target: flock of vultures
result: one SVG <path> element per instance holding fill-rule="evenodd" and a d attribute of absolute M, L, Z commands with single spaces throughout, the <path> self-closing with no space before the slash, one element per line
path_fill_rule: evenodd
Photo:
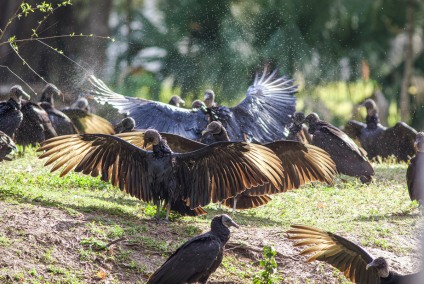
<path fill-rule="evenodd" d="M 184 101 L 175 95 L 168 104 L 139 98 L 127 97 L 113 92 L 100 80 L 92 76 L 88 79 L 92 86 L 86 92 L 98 102 L 109 104 L 126 118 L 115 125 L 91 112 L 87 99 L 81 98 L 69 107 L 60 110 L 55 108 L 54 100 L 62 95 L 59 89 L 50 83 L 46 85 L 38 102 L 32 102 L 20 85 L 11 87 L 8 101 L 0 102 L 0 161 L 10 159 L 8 155 L 16 149 L 15 143 L 23 146 L 40 144 L 41 159 L 47 158 L 45 165 L 52 165 L 51 172 L 61 169 L 61 177 L 72 171 L 101 178 L 140 200 L 157 204 L 157 219 L 162 208 L 166 209 L 166 220 L 171 210 L 182 215 L 196 216 L 208 213 L 202 208 L 211 203 L 241 210 L 266 205 L 273 195 L 298 188 L 307 183 L 322 182 L 331 185 L 336 175 L 341 174 L 355 177 L 365 184 L 372 183 L 374 172 L 370 159 L 380 157 L 409 162 L 406 178 L 411 199 L 422 202 L 424 187 L 424 134 L 401 122 L 390 128 L 381 125 L 376 104 L 369 98 L 360 105 L 366 108 L 367 114 L 365 122 L 349 121 L 342 130 L 323 120 L 315 112 L 307 115 L 296 111 L 296 98 L 297 86 L 288 77 L 278 77 L 277 71 L 270 73 L 265 69 L 248 89 L 244 100 L 234 107 L 217 105 L 213 90 L 207 90 L 203 100 L 194 101 L 191 108 L 183 108 Z M 400 275 L 390 269 L 385 258 L 374 258 L 361 247 L 338 235 L 303 225 L 294 225 L 288 232 L 290 239 L 300 240 L 295 246 L 309 245 L 301 254 L 312 254 L 308 261 L 321 260 L 341 270 L 353 283 L 410 283 L 417 275 Z M 226 214 L 212 218 L 210 231 L 186 241 L 150 278 L 147 283 L 206 283 L 209 277 L 219 266 L 223 257 L 224 246 L 230 237 L 229 227 L 238 225 Z"/>

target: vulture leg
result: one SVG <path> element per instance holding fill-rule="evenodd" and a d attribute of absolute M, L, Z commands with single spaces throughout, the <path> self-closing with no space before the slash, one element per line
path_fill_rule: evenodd
<path fill-rule="evenodd" d="M 233 213 L 233 216 L 236 212 L 237 197 L 236 195 L 234 198 L 233 209 L 232 215 Z"/>
<path fill-rule="evenodd" d="M 159 220 L 160 220 L 160 201 L 157 201 L 156 206 L 157 206 L 156 219 Z"/>

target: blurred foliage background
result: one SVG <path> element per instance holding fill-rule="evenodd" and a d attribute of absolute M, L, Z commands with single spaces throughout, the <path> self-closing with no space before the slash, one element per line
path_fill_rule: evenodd
<path fill-rule="evenodd" d="M 21 43 L 20 48 L 22 55 L 35 70 L 70 94 L 76 95 L 86 75 L 92 73 L 105 80 L 113 89 L 126 95 L 166 101 L 174 94 L 179 94 L 188 102 L 201 97 L 206 88 L 214 88 L 219 103 L 234 105 L 241 100 L 255 73 L 262 70 L 264 65 L 280 69 L 281 73 L 294 77 L 300 88 L 298 110 L 314 111 L 339 126 L 353 117 L 364 117 L 364 113 L 358 113 L 356 105 L 371 96 L 377 100 L 381 111 L 383 124 L 391 125 L 402 119 L 421 131 L 424 127 L 424 62 L 423 43 L 424 3 L 418 0 L 365 0 L 361 1 L 331 0 L 314 1 L 304 0 L 98 0 L 72 0 L 73 5 L 57 11 L 46 22 L 40 36 L 76 33 L 94 34 L 114 37 L 117 41 L 113 42 L 93 38 L 49 40 L 47 43 L 60 49 L 84 68 L 79 67 L 38 43 Z M 22 63 L 7 45 L 0 45 L 0 64 L 8 66 L 30 83 L 43 85 Z M 37 19 L 22 18 L 8 31 L 8 35 L 27 36 Z M 21 1 L 0 0 L 0 29 L 4 25 Z M 3 87 L 17 81 L 4 67 L 0 72 L 0 82 Z"/>

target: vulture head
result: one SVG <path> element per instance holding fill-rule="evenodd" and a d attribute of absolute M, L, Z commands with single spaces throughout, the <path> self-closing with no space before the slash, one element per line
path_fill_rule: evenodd
<path fill-rule="evenodd" d="M 135 127 L 135 120 L 131 117 L 127 117 L 123 119 L 115 126 L 115 133 L 120 133 L 131 132 Z"/>
<path fill-rule="evenodd" d="M 144 134 L 144 139 L 143 148 L 145 148 L 150 144 L 152 144 L 154 146 L 158 145 L 160 143 L 161 137 L 161 136 L 157 130 L 153 129 L 148 129 Z"/>
<path fill-rule="evenodd" d="M 181 105 L 185 105 L 185 101 L 179 96 L 177 95 L 173 95 L 175 96 L 172 96 L 169 102 L 169 104 L 177 107 L 180 107 L 180 103 Z"/>
<path fill-rule="evenodd" d="M 218 121 L 213 121 L 207 125 L 206 129 L 202 131 L 202 135 L 204 135 L 208 133 L 215 135 L 220 134 L 223 129 L 222 123 Z"/>
<path fill-rule="evenodd" d="M 370 267 L 374 267 L 377 271 L 380 278 L 387 278 L 389 275 L 389 269 L 387 261 L 382 257 L 378 257 L 368 264 L 367 265 L 366 267 L 367 271 Z"/>
<path fill-rule="evenodd" d="M 417 152 L 424 152 L 424 132 L 418 132 L 416 136 L 416 139 L 414 144 Z"/>
<path fill-rule="evenodd" d="M 293 116 L 292 117 L 293 124 L 298 125 L 299 125 L 303 124 L 305 120 L 305 116 L 303 112 L 295 112 Z"/>
<path fill-rule="evenodd" d="M 373 116 L 378 114 L 378 109 L 376 104 L 374 100 L 370 99 L 366 99 L 363 103 L 360 104 L 360 106 L 365 107 L 367 111 L 367 115 L 369 116 Z"/>
<path fill-rule="evenodd" d="M 231 217 L 225 214 L 223 214 L 221 215 L 215 216 L 212 220 L 211 224 L 211 228 L 213 231 L 215 227 L 222 227 L 223 224 L 226 228 L 228 228 L 232 226 L 238 228 L 239 228 L 239 225 L 233 221 Z"/>
<path fill-rule="evenodd" d="M 43 102 L 47 102 L 51 104 L 55 103 L 54 102 L 54 96 L 59 96 L 63 95 L 59 89 L 54 85 L 50 83 L 48 83 L 44 88 L 42 91 L 40 101 Z"/>
<path fill-rule="evenodd" d="M 313 125 L 312 126 L 316 124 L 316 123 L 320 121 L 320 119 L 318 115 L 319 114 L 313 113 L 309 114 L 305 119 L 305 123 L 309 125 L 309 126 Z"/>
<path fill-rule="evenodd" d="M 209 89 L 210 90 L 206 90 L 204 96 L 204 102 L 207 107 L 211 107 L 215 106 L 215 96 L 214 91 Z"/>
<path fill-rule="evenodd" d="M 87 98 L 81 97 L 74 103 L 73 102 L 72 108 L 77 108 L 87 112 L 90 112 L 90 109 Z"/>
<path fill-rule="evenodd" d="M 23 89 L 20 85 L 15 85 L 13 86 L 12 86 L 9 92 L 10 98 L 14 100 L 16 103 L 20 104 L 21 102 L 22 97 L 23 97 L 28 100 L 30 99 L 30 97 Z"/>
<path fill-rule="evenodd" d="M 197 100 L 193 101 L 193 102 L 191 107 L 197 109 L 199 109 L 203 107 L 206 107 L 205 103 L 200 100 Z"/>

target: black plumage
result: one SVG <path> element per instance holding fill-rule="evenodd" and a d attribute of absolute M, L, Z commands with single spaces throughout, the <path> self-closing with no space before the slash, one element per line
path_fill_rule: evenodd
<path fill-rule="evenodd" d="M 21 111 L 22 103 L 22 96 L 26 99 L 30 99 L 30 96 L 23 90 L 21 86 L 17 85 L 10 88 L 9 95 L 9 101 L 0 102 L 0 130 L 13 139 L 15 133 L 21 124 L 23 119 L 23 115 Z"/>
<path fill-rule="evenodd" d="M 30 101 L 22 100 L 22 105 L 21 110 L 23 114 L 23 119 L 21 124 L 15 133 L 15 137 L 16 143 L 25 146 L 30 145 L 34 146 L 37 144 L 42 142 L 47 139 L 52 138 L 58 136 L 52 124 L 46 111 L 40 106 L 36 103 Z"/>
<path fill-rule="evenodd" d="M 367 160 L 366 153 L 363 149 L 357 146 L 354 141 L 350 138 L 341 130 L 327 122 L 320 120 L 318 115 L 315 113 L 311 113 L 306 117 L 305 121 L 308 126 L 308 131 L 312 136 L 312 144 L 323 149 L 331 156 L 337 167 L 337 171 L 340 173 L 360 178 L 362 183 L 370 183 L 375 173 L 369 161 Z"/>
<path fill-rule="evenodd" d="M 127 118 L 123 118 L 119 123 L 114 126 L 114 130 L 116 134 L 123 133 L 125 133 L 133 131 L 135 128 L 135 123 L 134 119 L 130 117 L 125 117 Z"/>
<path fill-rule="evenodd" d="M 415 146 L 416 154 L 414 158 L 412 158 L 408 167 L 406 175 L 408 190 L 411 200 L 416 200 L 422 205 L 424 201 L 424 132 L 419 132 L 416 136 Z"/>
<path fill-rule="evenodd" d="M 308 129 L 304 126 L 305 116 L 303 112 L 295 112 L 292 118 L 292 124 L 289 128 L 289 134 L 287 138 L 287 140 L 291 140 L 300 142 L 305 143 L 311 143 L 312 139 L 312 136 L 308 133 Z"/>
<path fill-rule="evenodd" d="M 273 151 L 281 161 L 284 170 L 283 175 L 283 183 L 280 187 L 276 187 L 270 184 L 251 188 L 239 194 L 234 198 L 229 198 L 222 204 L 226 206 L 231 205 L 234 209 L 247 209 L 249 204 L 255 207 L 266 204 L 270 201 L 270 197 L 266 194 L 275 194 L 298 188 L 308 182 L 319 181 L 331 184 L 336 173 L 336 166 L 328 154 L 320 148 L 307 144 L 295 141 L 276 141 L 262 145 Z M 219 121 L 212 121 L 202 133 L 204 135 L 210 135 L 211 142 L 229 141 L 229 137 L 225 128 Z M 242 203 L 238 206 L 238 198 L 240 198 Z"/>
<path fill-rule="evenodd" d="M 39 158 L 50 157 L 45 165 L 54 164 L 52 172 L 64 166 L 61 177 L 73 169 L 78 172 L 95 176 L 101 175 L 102 180 L 109 181 L 124 191 L 146 202 L 152 201 L 158 205 L 158 215 L 161 201 L 167 204 L 168 214 L 171 208 L 181 208 L 174 203 L 184 203 L 189 209 L 194 210 L 211 202 L 215 203 L 234 196 L 248 188 L 271 183 L 277 187 L 281 184 L 282 168 L 280 161 L 271 150 L 263 146 L 245 143 L 227 142 L 218 143 L 185 153 L 174 153 L 168 145 L 166 140 L 155 130 L 151 129 L 142 132 L 123 133 L 117 136 L 98 134 L 72 135 L 58 137 L 45 142 L 38 151 L 47 151 Z M 152 151 L 144 150 L 148 145 L 152 145 Z M 142 139 L 143 149 L 137 147 Z"/>
<path fill-rule="evenodd" d="M 96 100 L 102 103 L 108 103 L 115 107 L 118 111 L 131 117 L 136 121 L 136 127 L 144 129 L 153 128 L 161 132 L 177 134 L 193 140 L 199 139 L 202 131 L 212 119 L 221 121 L 226 128 L 232 141 L 252 141 L 262 143 L 283 139 L 288 135 L 287 125 L 291 122 L 291 116 L 295 110 L 297 86 L 293 85 L 293 81 L 285 77 L 277 78 L 276 71 L 270 74 L 265 70 L 260 77 L 256 76 L 254 84 L 248 88 L 245 99 L 235 107 L 215 106 L 207 101 L 205 103 L 208 108 L 181 109 L 167 104 L 142 99 L 123 96 L 112 91 L 100 80 L 92 76 L 90 80 L 94 88 L 91 92 L 95 95 Z"/>
<path fill-rule="evenodd" d="M 208 232 L 191 239 L 178 248 L 157 271 L 152 274 L 147 283 L 148 284 L 172 284 L 195 283 L 206 283 L 209 277 L 219 266 L 223 260 L 224 247 L 230 237 L 229 226 L 239 227 L 229 216 L 224 214 L 213 218 L 211 224 L 211 230 Z"/>
<path fill-rule="evenodd" d="M 368 158 L 372 159 L 378 156 L 385 158 L 393 155 L 400 161 L 408 161 L 414 154 L 414 146 L 415 138 L 417 131 L 403 122 L 398 122 L 395 126 L 388 128 L 381 126 L 376 103 L 371 99 L 367 99 L 360 105 L 366 107 L 367 112 L 366 119 L 366 124 L 351 119 L 345 126 L 345 132 L 351 137 L 356 138 L 360 141 L 361 145 L 367 152 Z"/>
<path fill-rule="evenodd" d="M 55 108 L 54 101 L 54 97 L 56 96 L 58 97 L 62 95 L 61 91 L 54 85 L 50 83 L 48 83 L 43 90 L 41 94 L 41 98 L 39 104 L 47 113 L 50 120 L 57 134 L 58 135 L 79 134 L 78 130 L 69 117 L 65 114 L 59 110 Z"/>
<path fill-rule="evenodd" d="M 12 152 L 17 150 L 16 146 L 13 141 L 11 137 L 10 137 L 6 134 L 4 132 L 0 131 L 0 161 L 6 160 L 10 160 L 9 156 L 8 158 L 7 156 Z"/>
<path fill-rule="evenodd" d="M 74 103 L 68 108 L 60 110 L 65 114 L 71 119 L 73 123 L 80 133 L 91 134 L 115 134 L 114 129 L 111 123 L 105 119 L 95 114 L 91 113 L 91 109 L 86 98 L 81 97 Z"/>
<path fill-rule="evenodd" d="M 324 261 L 341 271 L 349 279 L 354 283 L 367 284 L 397 284 L 422 283 L 418 281 L 422 279 L 422 273 L 418 273 L 409 275 L 401 275 L 394 271 L 390 270 L 387 261 L 381 257 L 375 258 L 364 249 L 352 242 L 338 235 L 308 226 L 298 225 L 292 225 L 292 229 L 288 231 L 289 239 L 296 240 L 301 240 L 294 245 L 297 246 L 311 245 L 300 253 L 302 255 L 314 253 L 307 261 L 310 262 L 316 260 Z"/>

